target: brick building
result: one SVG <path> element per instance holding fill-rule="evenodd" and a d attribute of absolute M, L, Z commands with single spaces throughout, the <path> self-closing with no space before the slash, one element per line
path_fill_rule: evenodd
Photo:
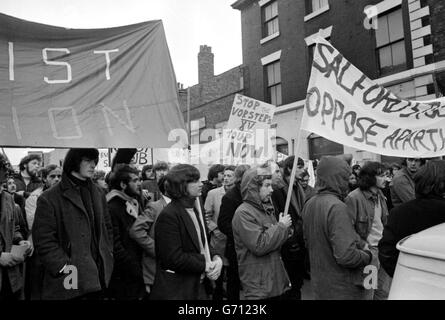
<path fill-rule="evenodd" d="M 300 134 L 300 124 L 312 62 L 315 36 L 321 31 L 321 35 L 330 41 L 344 56 L 369 77 L 388 88 L 401 97 L 418 100 L 434 99 L 445 94 L 445 1 L 441 0 L 258 0 L 239 0 L 232 4 L 233 8 L 241 11 L 243 63 L 250 76 L 245 78 L 245 95 L 277 105 L 273 126 L 277 128 L 277 142 L 279 151 L 294 154 L 298 138 L 300 140 L 299 156 L 314 159 L 326 154 L 352 153 L 357 161 L 372 160 L 393 161 L 393 159 L 340 145 L 313 134 Z M 370 5 L 376 19 L 366 19 Z M 373 27 L 376 20 L 379 28 Z"/>
<path fill-rule="evenodd" d="M 219 75 L 214 75 L 214 55 L 209 46 L 202 45 L 198 54 L 198 67 L 199 83 L 189 88 L 190 96 L 190 113 L 191 135 L 191 144 L 196 144 L 208 142 L 210 137 L 215 138 L 222 130 L 229 118 L 232 105 L 236 93 L 244 94 L 245 72 L 243 66 L 238 66 L 227 71 Z M 184 119 L 187 124 L 187 110 L 188 90 L 180 86 L 179 93 L 179 100 Z"/>

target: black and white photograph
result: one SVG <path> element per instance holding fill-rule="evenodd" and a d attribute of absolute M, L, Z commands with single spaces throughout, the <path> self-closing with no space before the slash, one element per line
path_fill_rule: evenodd
<path fill-rule="evenodd" d="M 129 302 L 182 319 L 232 317 L 274 319 L 312 301 L 445 300 L 445 0 L 20 0 L 0 0 L 0 304 L 42 301 L 113 304 Z"/>

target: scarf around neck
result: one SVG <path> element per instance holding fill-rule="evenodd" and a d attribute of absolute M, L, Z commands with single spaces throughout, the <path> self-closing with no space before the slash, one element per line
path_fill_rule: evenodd
<path fill-rule="evenodd" d="M 139 204 L 137 200 L 128 195 L 124 192 L 119 190 L 113 189 L 106 196 L 106 198 L 107 202 L 108 202 L 115 197 L 118 197 L 126 201 L 126 212 L 131 216 L 135 218 L 137 218 L 139 213 Z"/>

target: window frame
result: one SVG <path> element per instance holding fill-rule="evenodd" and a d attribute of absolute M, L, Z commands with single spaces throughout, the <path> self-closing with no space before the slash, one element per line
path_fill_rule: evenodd
<path fill-rule="evenodd" d="M 265 65 L 264 66 L 265 82 L 266 100 L 267 102 L 276 106 L 279 106 L 283 104 L 282 89 L 281 65 L 281 60 L 277 58 L 277 60 L 271 62 Z M 274 73 L 273 77 L 275 82 L 271 83 L 269 83 L 269 68 L 272 66 L 279 64 L 278 65 L 279 79 L 278 83 L 275 78 L 276 75 L 275 70 L 276 70 L 274 67 L 273 73 Z M 279 96 L 280 98 L 278 102 L 278 96 L 275 92 L 274 96 L 272 93 L 273 88 L 277 88 L 278 91 L 279 89 Z M 275 104 L 272 98 L 273 96 L 277 100 Z"/>
<path fill-rule="evenodd" d="M 383 44 L 378 45 L 377 36 L 377 31 L 375 31 L 375 52 L 377 64 L 377 68 L 380 76 L 385 76 L 400 72 L 408 69 L 408 54 L 407 41 L 406 43 L 407 36 L 405 28 L 404 13 L 403 7 L 399 5 L 379 15 L 378 16 L 378 24 L 384 23 L 380 19 L 386 18 L 388 42 Z M 400 11 L 401 16 L 402 20 L 402 37 L 394 40 L 391 39 L 391 35 L 389 15 L 398 11 Z M 394 47 L 402 42 L 402 44 L 404 51 L 404 63 L 402 64 L 394 65 Z M 386 67 L 382 67 L 380 54 L 381 50 L 390 48 L 391 62 L 391 66 Z"/>
<path fill-rule="evenodd" d="M 329 0 L 309 0 L 310 2 L 311 13 L 318 11 L 329 5 Z M 316 10 L 314 7 L 314 2 L 317 1 L 318 1 L 318 7 Z M 325 4 L 322 4 L 323 3 Z"/>
<path fill-rule="evenodd" d="M 262 15 L 262 39 L 267 38 L 279 33 L 280 28 L 279 27 L 279 19 L 278 2 L 277 0 L 273 0 L 261 7 Z M 272 33 L 269 33 L 269 26 L 268 28 L 269 23 L 274 23 L 276 20 L 276 29 L 277 30 L 273 31 L 273 25 L 272 28 Z M 272 16 L 268 19 L 266 17 L 266 12 L 268 8 L 271 8 L 272 14 L 271 12 Z M 276 12 L 274 16 L 272 6 L 276 5 Z"/>

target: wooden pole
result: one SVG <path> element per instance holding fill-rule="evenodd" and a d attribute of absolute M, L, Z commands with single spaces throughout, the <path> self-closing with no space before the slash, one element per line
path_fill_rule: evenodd
<path fill-rule="evenodd" d="M 293 166 L 290 178 L 286 201 L 285 206 L 284 215 L 287 215 L 289 209 L 291 197 L 293 191 L 293 187 L 295 179 L 295 176 L 297 168 L 298 158 L 298 154 L 300 146 L 301 141 L 301 137 L 299 136 L 297 139 L 297 143 L 296 145 Z M 300 130 L 300 134 L 301 136 L 301 128 Z"/>

